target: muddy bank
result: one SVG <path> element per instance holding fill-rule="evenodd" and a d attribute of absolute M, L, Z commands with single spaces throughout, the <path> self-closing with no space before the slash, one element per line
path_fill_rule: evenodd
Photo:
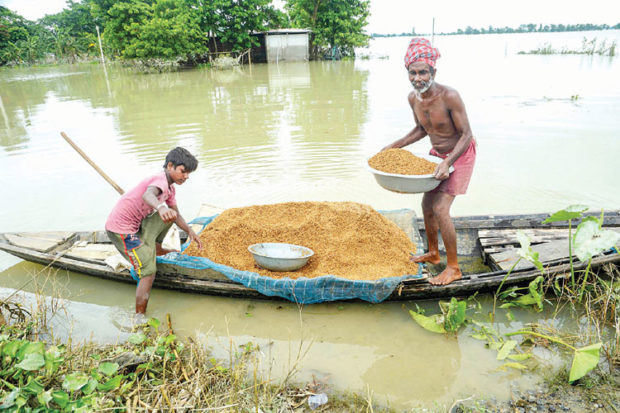
<path fill-rule="evenodd" d="M 586 384 L 570 385 L 566 383 L 545 383 L 528 390 L 519 390 L 516 385 L 511 385 L 511 399 L 507 401 L 498 401 L 494 399 L 464 400 L 456 402 L 448 412 L 457 413 L 480 411 L 520 413 L 541 412 L 620 412 L 620 375 L 615 373 L 614 377 L 608 378 L 603 381 L 590 382 Z"/>

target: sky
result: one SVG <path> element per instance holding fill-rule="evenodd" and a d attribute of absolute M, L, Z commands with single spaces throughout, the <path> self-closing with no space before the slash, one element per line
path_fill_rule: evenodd
<path fill-rule="evenodd" d="M 589 0 L 585 1 L 555 0 L 514 0 L 510 1 L 492 0 L 371 0 L 371 14 L 367 28 L 367 33 L 393 33 L 410 32 L 415 28 L 416 33 L 431 33 L 434 17 L 436 33 L 455 31 L 460 28 L 464 29 L 468 26 L 475 28 L 486 28 L 490 25 L 497 27 L 517 27 L 521 24 L 533 23 L 538 24 L 568 24 L 589 23 L 614 25 L 620 22 L 620 0 Z M 0 4 L 31 20 L 35 20 L 47 14 L 57 13 L 65 7 L 65 0 L 0 0 Z M 273 3 L 280 4 L 284 1 L 278 0 Z"/>

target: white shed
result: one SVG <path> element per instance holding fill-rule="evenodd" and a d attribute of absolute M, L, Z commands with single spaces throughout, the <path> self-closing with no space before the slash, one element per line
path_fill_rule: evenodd
<path fill-rule="evenodd" d="M 265 40 L 265 45 L 268 63 L 276 63 L 282 61 L 309 61 L 309 38 L 310 30 L 300 29 L 280 29 L 264 32 Z"/>

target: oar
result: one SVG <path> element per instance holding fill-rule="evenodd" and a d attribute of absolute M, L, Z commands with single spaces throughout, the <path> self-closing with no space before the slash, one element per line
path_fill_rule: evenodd
<path fill-rule="evenodd" d="M 124 190 L 119 186 L 106 174 L 77 146 L 64 132 L 60 132 L 60 135 L 80 154 L 99 174 L 109 183 L 115 188 L 117 192 L 122 195 L 124 194 Z"/>

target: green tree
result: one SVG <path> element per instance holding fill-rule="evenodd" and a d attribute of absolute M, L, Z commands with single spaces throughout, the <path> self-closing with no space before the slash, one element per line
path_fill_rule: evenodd
<path fill-rule="evenodd" d="M 0 66 L 9 62 L 18 63 L 21 61 L 21 53 L 20 48 L 16 45 L 20 42 L 23 42 L 27 40 L 30 34 L 28 28 L 32 23 L 3 6 L 0 6 Z"/>
<path fill-rule="evenodd" d="M 158 58 L 171 59 L 181 57 L 190 59 L 207 51 L 205 33 L 200 29 L 198 16 L 184 0 L 158 0 L 151 4 L 138 0 L 129 0 L 115 3 L 108 11 L 109 17 L 105 25 L 104 36 L 107 43 L 123 58 L 136 58 L 143 59 Z"/>
<path fill-rule="evenodd" d="M 252 34 L 256 32 L 264 31 L 278 14 L 271 5 L 271 0 L 234 0 L 230 1 L 220 0 L 215 1 L 219 1 L 218 6 L 219 11 L 218 16 L 216 33 L 224 43 L 228 43 L 233 51 L 241 51 L 254 46 L 258 45 L 258 40 Z"/>
<path fill-rule="evenodd" d="M 72 62 L 76 59 L 78 55 L 91 53 L 96 55 L 96 34 L 95 23 L 91 13 L 91 9 L 89 4 L 68 0 L 68 8 L 54 15 L 48 15 L 39 20 L 39 24 L 48 30 L 51 44 L 49 48 L 60 58 L 65 58 Z"/>
<path fill-rule="evenodd" d="M 338 50 L 345 55 L 354 55 L 354 48 L 367 45 L 369 37 L 364 31 L 369 13 L 369 0 L 287 0 L 285 7 L 289 14 L 293 27 L 312 29 L 313 35 L 313 54 L 315 58 L 319 51 L 327 49 Z"/>

